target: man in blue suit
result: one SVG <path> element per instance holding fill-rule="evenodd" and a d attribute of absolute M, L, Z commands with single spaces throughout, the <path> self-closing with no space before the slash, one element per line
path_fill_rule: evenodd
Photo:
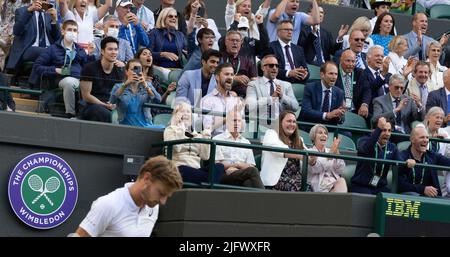
<path fill-rule="evenodd" d="M 313 83 L 308 84 L 305 88 L 301 111 L 298 119 L 301 121 L 317 123 L 322 123 L 336 125 L 342 123 L 344 119 L 345 109 L 343 105 L 344 101 L 344 92 L 339 88 L 334 86 L 338 76 L 338 69 L 335 63 L 328 61 L 321 66 L 320 71 L 321 80 Z"/>
<path fill-rule="evenodd" d="M 446 116 L 445 116 L 443 124 L 444 127 L 450 123 L 450 69 L 449 69 L 444 72 L 443 79 L 444 83 L 444 87 L 441 88 L 437 90 L 430 92 L 427 99 L 426 107 L 427 113 L 430 108 L 431 108 L 435 106 L 441 107 L 444 111 Z"/>
<path fill-rule="evenodd" d="M 408 58 L 412 56 L 424 61 L 427 59 L 426 48 L 430 42 L 434 41 L 434 39 L 424 34 L 427 32 L 428 24 L 428 19 L 425 13 L 417 13 L 413 16 L 412 25 L 412 31 L 402 36 L 406 38 L 408 45 L 408 50 L 404 56 L 404 58 Z M 449 37 L 441 37 L 440 43 L 444 48 L 447 43 Z"/>
<path fill-rule="evenodd" d="M 15 23 L 13 29 L 14 38 L 6 68 L 7 69 L 15 70 L 23 61 L 34 61 L 45 49 L 47 47 L 54 43 L 60 36 L 60 31 L 59 26 L 57 23 L 57 14 L 55 8 L 48 9 L 49 5 L 47 0 L 42 1 L 38 0 L 34 0 L 31 5 L 27 7 L 25 6 L 20 8 L 15 11 Z"/>
<path fill-rule="evenodd" d="M 344 51 L 349 49 L 353 51 L 355 53 L 356 57 L 356 67 L 362 69 L 363 69 L 367 68 L 366 55 L 366 54 L 362 52 L 364 46 L 365 38 L 363 32 L 359 30 L 353 30 L 350 35 L 349 38 L 349 43 L 350 47 L 348 49 L 344 49 L 337 52 L 336 53 L 334 57 L 334 61 L 337 63 L 340 63 L 340 59 L 342 54 Z"/>
<path fill-rule="evenodd" d="M 383 47 L 375 45 L 368 49 L 367 55 L 367 59 L 368 67 L 364 71 L 368 82 L 372 92 L 372 99 L 389 93 L 389 79 L 392 74 L 388 73 L 390 59 L 386 57 L 383 61 L 384 56 Z"/>
<path fill-rule="evenodd" d="M 216 86 L 216 81 L 214 73 L 219 63 L 221 56 L 220 52 L 216 50 L 212 49 L 208 49 L 202 53 L 202 68 L 200 69 L 185 71 L 179 79 L 178 84 L 176 91 L 176 101 L 189 101 L 192 107 L 200 107 L 201 98 L 212 92 Z"/>
<path fill-rule="evenodd" d="M 270 52 L 276 56 L 279 61 L 279 72 L 277 78 L 281 80 L 286 81 L 293 83 L 304 83 L 309 78 L 309 74 L 303 48 L 291 42 L 292 38 L 293 26 L 292 21 L 286 20 L 280 22 L 277 27 L 278 35 L 278 40 L 274 41 L 270 43 Z"/>

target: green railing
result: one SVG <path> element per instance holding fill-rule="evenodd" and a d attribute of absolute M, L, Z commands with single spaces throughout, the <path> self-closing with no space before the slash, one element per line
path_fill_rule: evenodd
<path fill-rule="evenodd" d="M 14 93 L 21 93 L 26 94 L 39 95 L 43 93 L 43 90 L 39 90 L 27 89 L 12 87 L 0 86 L 0 91 L 2 91 Z"/>
<path fill-rule="evenodd" d="M 370 134 L 373 130 L 360 128 L 350 127 L 339 125 L 321 124 L 329 129 L 333 129 L 336 135 L 341 131 L 348 131 L 353 133 L 364 134 Z M 199 113 L 217 116 L 225 117 L 227 113 L 221 112 L 214 112 L 198 108 L 192 108 L 192 113 Z M 167 110 L 173 110 L 171 106 L 162 104 L 147 103 L 143 105 L 146 107 L 166 109 Z M 250 117 L 247 115 L 245 116 L 246 121 L 251 120 L 256 120 L 256 130 L 253 136 L 253 139 L 256 139 L 260 124 L 259 123 L 259 119 L 256 117 Z M 450 139 L 442 139 L 438 138 L 430 137 L 430 141 L 433 141 L 446 143 L 450 143 Z M 314 123 L 302 121 L 297 121 L 297 125 L 312 126 L 318 123 Z M 405 138 L 409 138 L 410 136 L 409 134 L 405 134 L 394 132 L 390 135 Z M 272 119 L 271 121 L 275 122 L 276 120 Z M 266 118 L 262 120 L 267 120 Z"/>
<path fill-rule="evenodd" d="M 303 155 L 304 159 L 310 156 L 315 156 L 332 158 L 355 161 L 368 161 L 392 165 L 392 192 L 397 194 L 398 174 L 398 169 L 399 165 L 405 165 L 406 161 L 394 160 L 384 160 L 373 158 L 346 155 L 340 154 L 324 153 L 312 151 L 295 149 L 289 149 L 277 147 L 249 144 L 238 143 L 197 138 L 174 140 L 157 143 L 150 145 L 153 147 L 167 147 L 167 158 L 172 160 L 172 155 L 173 145 L 184 144 L 191 144 L 195 143 L 204 144 L 209 144 L 211 148 L 210 150 L 209 165 L 209 187 L 214 188 L 213 176 L 215 171 L 214 169 L 216 146 L 223 146 L 262 150 L 266 151 L 286 153 L 297 154 Z M 308 165 L 307 161 L 303 161 L 301 170 L 302 174 L 302 181 L 301 190 L 306 192 L 307 184 L 307 169 Z M 435 165 L 417 163 L 416 167 L 430 168 L 450 171 L 450 167 Z"/>

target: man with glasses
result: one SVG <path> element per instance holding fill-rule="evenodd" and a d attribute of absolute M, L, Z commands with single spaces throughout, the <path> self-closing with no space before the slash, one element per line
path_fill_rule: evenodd
<path fill-rule="evenodd" d="M 393 74 L 389 80 L 389 94 L 375 98 L 373 101 L 374 114 L 373 112 L 373 121 L 377 120 L 380 117 L 384 117 L 388 120 L 392 121 L 395 125 L 393 131 L 396 132 L 408 134 L 411 132 L 411 123 L 414 121 L 422 121 L 425 115 L 425 111 L 423 106 L 418 107 L 417 102 L 404 94 L 403 93 L 405 89 L 405 81 L 403 76 L 399 74 Z M 406 139 L 403 137 L 394 141 L 401 141 Z"/>
<path fill-rule="evenodd" d="M 271 119 L 277 119 L 280 113 L 285 110 L 290 110 L 294 112 L 298 111 L 299 105 L 293 92 L 291 83 L 276 79 L 279 68 L 278 61 L 275 55 L 266 55 L 261 62 L 261 67 L 263 72 L 263 76 L 259 77 L 255 80 L 250 82 L 247 88 L 247 93 L 246 102 L 249 108 L 250 116 L 257 117 L 264 119 L 268 118 Z"/>
<path fill-rule="evenodd" d="M 337 52 L 334 58 L 335 63 L 340 63 L 340 59 L 342 54 L 344 51 L 349 49 L 353 51 L 355 53 L 356 57 L 356 67 L 362 69 L 367 69 L 366 53 L 363 52 L 364 43 L 366 39 L 365 38 L 363 32 L 359 30 L 353 30 L 350 35 L 349 38 L 349 48 L 341 50 Z"/>
<path fill-rule="evenodd" d="M 270 43 L 270 47 L 271 53 L 273 53 L 279 61 L 280 67 L 279 72 L 277 78 L 281 80 L 288 81 L 292 83 L 303 83 L 307 81 L 309 77 L 309 73 L 303 48 L 293 43 L 292 39 L 293 31 L 293 24 L 290 20 L 285 20 L 278 23 L 277 30 L 278 36 L 277 40 Z"/>

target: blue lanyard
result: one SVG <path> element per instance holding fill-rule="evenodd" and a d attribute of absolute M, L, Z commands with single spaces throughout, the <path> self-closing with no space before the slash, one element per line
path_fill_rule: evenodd
<path fill-rule="evenodd" d="M 128 41 L 129 40 L 131 43 L 131 45 L 133 53 L 134 55 L 136 52 L 134 40 L 132 33 L 132 28 L 131 24 L 128 24 L 128 25 L 125 31 L 125 35 Z M 128 37 L 128 31 L 130 34 Z M 129 37 L 130 36 L 130 39 Z"/>

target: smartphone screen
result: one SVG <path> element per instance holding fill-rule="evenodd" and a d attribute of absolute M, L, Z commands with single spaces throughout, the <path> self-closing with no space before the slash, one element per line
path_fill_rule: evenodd
<path fill-rule="evenodd" d="M 204 17 L 205 15 L 205 9 L 201 7 L 199 7 L 197 12 L 197 16 Z"/>

